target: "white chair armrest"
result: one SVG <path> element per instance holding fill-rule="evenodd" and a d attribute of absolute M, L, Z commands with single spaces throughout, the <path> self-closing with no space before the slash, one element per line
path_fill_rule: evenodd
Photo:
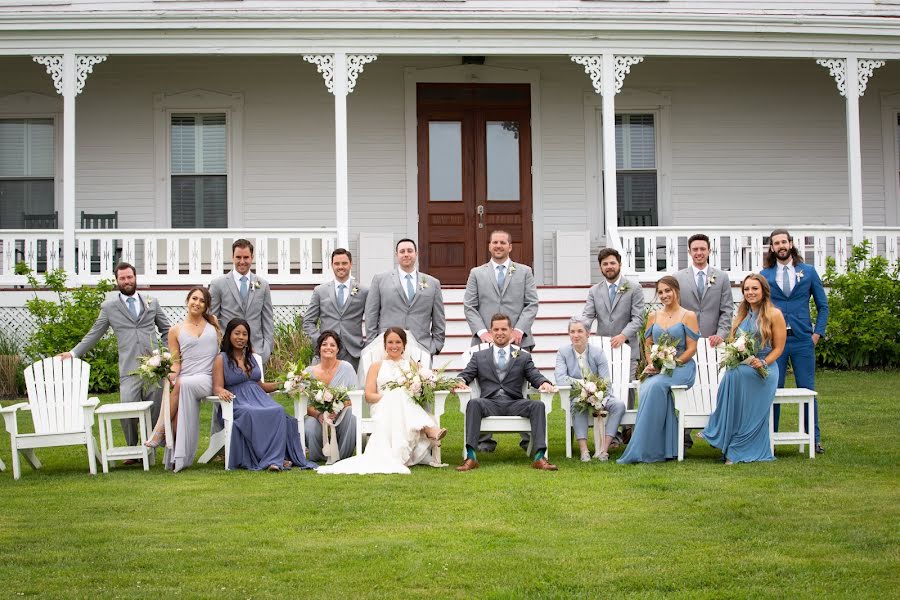
<path fill-rule="evenodd" d="M 459 399 L 459 407 L 461 413 L 465 414 L 467 405 L 471 398 L 471 390 L 463 390 L 455 392 Z"/>
<path fill-rule="evenodd" d="M 217 396 L 211 395 L 209 396 L 204 397 L 200 400 L 207 402 L 214 403 L 221 403 L 221 399 Z"/>
<path fill-rule="evenodd" d="M 436 391 L 433 409 L 433 416 L 438 420 L 445 413 L 445 408 L 446 400 L 451 392 L 449 391 Z"/>
<path fill-rule="evenodd" d="M 545 405 L 545 411 L 548 415 L 552 409 L 552 402 L 553 398 L 556 394 L 556 392 L 540 392 L 541 397 L 540 399 Z"/>
<path fill-rule="evenodd" d="M 674 406 L 677 411 L 682 412 L 687 403 L 687 393 L 688 387 L 685 385 L 675 385 L 670 388 L 672 392 Z"/>
<path fill-rule="evenodd" d="M 92 409 L 96 409 L 100 402 L 98 397 L 91 397 L 81 401 L 81 406 L 86 408 L 91 407 Z"/>
<path fill-rule="evenodd" d="M 364 398 L 364 390 L 360 389 L 353 390 L 348 390 L 348 396 L 350 397 L 353 416 L 360 422 L 362 418 L 363 412 L 362 413 Z"/>
<path fill-rule="evenodd" d="M 298 394 L 292 396 L 293 401 L 294 413 L 295 418 L 302 424 L 307 414 L 308 404 L 308 397 L 304 394 Z"/>
<path fill-rule="evenodd" d="M 571 410 L 571 401 L 570 397 L 571 393 L 571 385 L 562 385 L 557 387 L 558 391 L 562 410 L 567 413 Z"/>
<path fill-rule="evenodd" d="M 641 382 L 636 380 L 632 380 L 634 381 L 630 381 L 627 385 L 627 388 L 632 389 L 638 389 L 640 385 Z"/>
<path fill-rule="evenodd" d="M 27 410 L 31 407 L 28 402 L 23 402 L 0 408 L 0 414 L 3 414 L 4 419 L 7 432 L 13 435 L 17 435 L 18 432 L 17 427 L 17 418 L 16 414 L 19 409 Z"/>

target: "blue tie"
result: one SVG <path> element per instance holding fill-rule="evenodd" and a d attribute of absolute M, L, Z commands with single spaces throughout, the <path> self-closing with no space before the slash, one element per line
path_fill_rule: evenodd
<path fill-rule="evenodd" d="M 783 268 L 782 285 L 782 289 L 785 295 L 785 296 L 789 296 L 791 292 L 791 285 L 789 269 L 785 265 Z"/>
<path fill-rule="evenodd" d="M 240 278 L 240 293 L 242 300 L 246 300 L 247 295 L 249 290 L 248 285 L 248 279 L 245 275 Z"/>
<path fill-rule="evenodd" d="M 126 302 L 130 311 L 135 319 L 138 319 L 138 314 L 135 297 L 128 297 Z"/>
<path fill-rule="evenodd" d="M 406 280 L 406 284 L 408 300 L 411 302 L 413 300 L 415 293 L 414 287 L 412 283 L 412 275 L 410 274 L 405 275 Z"/>
<path fill-rule="evenodd" d="M 507 360 L 506 358 L 505 349 L 500 348 L 502 349 L 498 349 L 498 360 L 497 358 L 498 365 L 498 369 L 502 371 L 506 369 Z"/>
<path fill-rule="evenodd" d="M 697 278 L 697 284 L 698 298 L 702 299 L 706 288 L 705 281 L 705 275 L 703 271 L 698 271 Z"/>
<path fill-rule="evenodd" d="M 613 284 L 609 286 L 609 298 L 610 306 L 612 306 L 617 293 L 617 284 Z"/>
<path fill-rule="evenodd" d="M 498 287 L 502 292 L 505 281 L 506 275 L 506 265 L 497 265 L 497 277 Z"/>
<path fill-rule="evenodd" d="M 345 295 L 346 285 L 341 283 L 338 287 L 339 292 L 338 295 L 338 302 L 340 307 L 343 307 L 345 303 Z"/>

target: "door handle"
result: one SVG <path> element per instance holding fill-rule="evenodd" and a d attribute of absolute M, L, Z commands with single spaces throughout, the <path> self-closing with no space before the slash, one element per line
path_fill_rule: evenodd
<path fill-rule="evenodd" d="M 483 205 L 478 205 L 476 209 L 476 213 L 479 218 L 478 228 L 483 230 L 484 226 L 484 218 L 485 210 Z"/>

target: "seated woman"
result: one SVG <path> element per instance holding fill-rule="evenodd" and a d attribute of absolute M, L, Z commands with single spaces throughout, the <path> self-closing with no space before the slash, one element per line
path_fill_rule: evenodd
<path fill-rule="evenodd" d="M 186 302 L 188 315 L 184 321 L 171 327 L 168 334 L 168 348 L 172 354 L 181 360 L 174 363 L 169 379 L 173 386 L 169 398 L 168 411 L 162 409 L 152 436 L 144 445 L 154 449 L 166 440 L 164 463 L 166 468 L 178 472 L 192 464 L 197 451 L 199 432 L 199 400 L 212 392 L 212 365 L 218 351 L 220 331 L 216 318 L 208 312 L 211 300 L 208 290 L 203 287 L 194 287 L 189 291 Z M 165 440 L 167 412 L 173 439 Z"/>
<path fill-rule="evenodd" d="M 633 434 L 626 450 L 617 462 L 623 464 L 642 462 L 658 462 L 675 458 L 677 454 L 677 423 L 671 391 L 673 385 L 692 386 L 696 377 L 695 353 L 699 334 L 696 314 L 683 308 L 680 304 L 680 288 L 677 280 L 671 276 L 664 276 L 657 282 L 656 291 L 663 308 L 649 314 L 645 335 L 645 355 L 648 366 L 644 371 L 648 376 L 640 385 L 638 395 L 638 413 Z M 661 373 L 653 367 L 650 355 L 651 346 L 664 336 L 676 340 L 676 366 L 671 374 Z"/>
<path fill-rule="evenodd" d="M 309 462 L 305 457 L 300 438 L 297 420 L 286 413 L 285 409 L 267 394 L 277 389 L 279 384 L 263 382 L 261 374 L 261 369 L 253 355 L 250 339 L 250 326 L 245 320 L 236 318 L 231 320 L 226 328 L 221 347 L 222 351 L 215 359 L 213 366 L 213 381 L 214 393 L 224 401 L 234 401 L 232 429 L 228 468 L 278 471 L 288 469 L 295 465 L 305 469 L 316 468 L 315 463 Z"/>
<path fill-rule="evenodd" d="M 758 351 L 748 364 L 741 364 L 737 368 L 726 370 L 719 384 L 716 407 L 706 427 L 699 435 L 713 446 L 722 450 L 727 464 L 738 462 L 770 461 L 775 459 L 770 446 L 769 419 L 779 377 L 777 359 L 783 352 L 786 340 L 786 325 L 782 312 L 772 304 L 770 288 L 765 278 L 757 274 L 751 274 L 742 281 L 743 300 L 738 309 L 732 329 L 732 336 L 739 331 L 750 332 L 758 341 Z M 767 367 L 768 373 L 764 378 L 757 369 Z"/>
<path fill-rule="evenodd" d="M 318 469 L 319 474 L 362 474 L 385 473 L 410 474 L 409 465 L 430 463 L 432 445 L 438 444 L 448 431 L 438 427 L 433 418 L 420 406 L 414 402 L 404 388 L 387 389 L 387 383 L 400 381 L 403 375 L 402 369 L 408 369 L 412 363 L 406 354 L 406 333 L 402 328 L 390 327 L 384 333 L 385 360 L 373 363 L 368 372 L 365 389 L 365 399 L 370 404 L 374 430 L 370 437 L 363 454 Z"/>
<path fill-rule="evenodd" d="M 556 385 L 571 385 L 573 380 L 581 380 L 588 371 L 609 381 L 610 373 L 608 361 L 602 350 L 588 343 L 590 324 L 580 317 L 573 317 L 569 323 L 569 336 L 572 343 L 559 349 L 556 358 L 555 377 Z M 625 411 L 625 403 L 615 398 L 611 388 L 607 401 L 608 413 L 604 434 L 601 439 L 600 447 L 594 449 L 600 462 L 609 460 L 608 447 L 616 433 Z M 572 415 L 576 438 L 579 445 L 582 462 L 589 462 L 591 457 L 587 445 L 587 433 L 589 425 L 590 410 L 573 410 Z"/>
<path fill-rule="evenodd" d="M 352 389 L 358 388 L 357 375 L 352 365 L 348 362 L 336 359 L 342 347 L 342 343 L 337 333 L 331 330 L 326 330 L 319 335 L 316 345 L 316 353 L 320 363 L 307 367 L 306 372 L 310 373 L 316 380 L 328 386 Z M 356 422 L 348 399 L 335 424 L 337 442 L 339 455 L 329 462 L 350 457 L 355 452 L 356 442 Z M 323 447 L 323 421 L 327 416 L 310 405 L 304 421 L 306 440 L 310 460 L 324 462 L 326 458 Z M 326 415 L 333 420 L 335 415 Z"/>

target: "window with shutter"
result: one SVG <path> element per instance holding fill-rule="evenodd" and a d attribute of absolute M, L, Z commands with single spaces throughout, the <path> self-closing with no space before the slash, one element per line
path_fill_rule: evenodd
<path fill-rule="evenodd" d="M 228 227 L 227 210 L 227 123 L 225 113 L 203 114 L 179 114 L 171 114 L 170 138 L 171 156 L 171 223 L 173 228 L 224 228 Z"/>
<path fill-rule="evenodd" d="M 13 229 L 24 228 L 24 214 L 51 214 L 55 211 L 54 186 L 55 171 L 54 128 L 54 119 L 0 119 L 0 229 Z"/>
<path fill-rule="evenodd" d="M 656 149 L 656 130 L 654 114 L 622 114 L 615 117 L 616 162 L 617 172 L 617 198 L 619 225 L 630 226 L 649 226 L 658 224 L 658 203 Z"/>

